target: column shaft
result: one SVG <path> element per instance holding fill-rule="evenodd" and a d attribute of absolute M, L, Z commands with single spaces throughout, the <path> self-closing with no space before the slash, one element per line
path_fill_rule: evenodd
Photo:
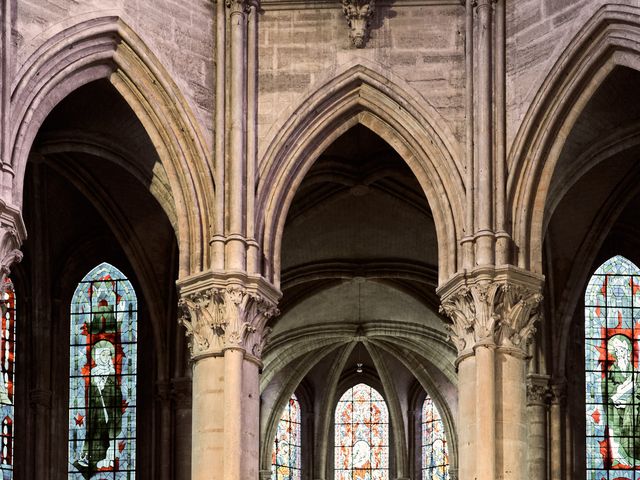
<path fill-rule="evenodd" d="M 496 424 L 497 428 L 497 454 L 498 462 L 497 477 L 506 480 L 521 480 L 527 478 L 527 428 L 526 405 L 525 360 L 521 352 L 498 349 L 496 353 L 496 368 L 498 380 Z"/>
<path fill-rule="evenodd" d="M 476 357 L 470 356 L 461 361 L 458 366 L 458 394 L 459 398 L 458 411 L 458 469 L 460 478 L 467 479 L 473 479 L 476 475 L 476 437 L 477 433 L 476 394 L 477 385 L 476 382 Z"/>
<path fill-rule="evenodd" d="M 246 98 L 247 88 L 246 81 L 247 77 L 246 66 L 246 14 L 242 6 L 232 8 L 230 19 L 230 65 L 231 69 L 229 86 L 230 92 L 230 126 L 229 151 L 227 167 L 228 182 L 225 186 L 228 190 L 228 233 L 226 255 L 226 266 L 227 270 L 244 271 L 246 267 L 245 233 L 246 207 L 245 185 L 246 177 L 246 127 L 247 117 Z"/>
<path fill-rule="evenodd" d="M 494 480 L 496 472 L 496 432 L 495 415 L 496 411 L 495 396 L 496 391 L 495 378 L 495 347 L 491 346 L 480 345 L 475 349 L 476 365 L 476 411 L 477 429 L 475 451 L 476 449 L 477 480 Z"/>
<path fill-rule="evenodd" d="M 241 475 L 243 462 L 242 447 L 242 418 L 244 414 L 242 410 L 243 370 L 243 362 L 244 352 L 239 349 L 229 349 L 224 352 L 224 410 L 224 464 L 224 480 L 234 480 L 245 478 Z"/>
<path fill-rule="evenodd" d="M 225 455 L 224 420 L 226 415 L 221 415 L 225 410 L 225 377 L 225 362 L 224 357 L 206 357 L 198 360 L 193 367 L 193 377 L 192 452 L 191 480 L 221 480 Z"/>
<path fill-rule="evenodd" d="M 477 44 L 478 61 L 477 66 L 477 104 L 476 119 L 478 166 L 478 190 L 477 194 L 478 216 L 476 239 L 476 265 L 494 265 L 493 196 L 494 185 L 493 174 L 493 109 L 492 68 L 493 64 L 492 51 L 492 8 L 490 0 L 482 0 L 478 3 L 477 10 L 478 24 L 477 29 L 479 40 Z"/>

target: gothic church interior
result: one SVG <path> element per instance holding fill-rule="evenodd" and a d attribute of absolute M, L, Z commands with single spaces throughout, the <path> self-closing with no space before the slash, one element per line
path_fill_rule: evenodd
<path fill-rule="evenodd" d="M 0 341 L 0 470 L 3 479 L 74 480 L 604 480 L 640 480 L 640 113 L 640 6 L 636 1 L 479 0 L 2 0 L 0 83 L 0 272 L 2 319 Z"/>

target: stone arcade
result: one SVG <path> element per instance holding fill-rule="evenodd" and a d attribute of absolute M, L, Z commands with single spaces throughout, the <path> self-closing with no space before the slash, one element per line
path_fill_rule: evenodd
<path fill-rule="evenodd" d="M 640 351 L 640 86 L 640 2 L 628 0 L 141 0 L 2 0 L 0 83 L 0 263 L 3 317 L 0 344 L 0 471 L 3 479 L 300 480 L 485 480 L 638 479 L 639 466 L 640 381 L 636 381 Z M 425 453 L 426 405 L 436 418 L 449 452 L 440 478 Z M 367 395 L 365 421 L 355 423 L 355 395 Z M 296 463 L 280 465 L 280 453 Z"/>

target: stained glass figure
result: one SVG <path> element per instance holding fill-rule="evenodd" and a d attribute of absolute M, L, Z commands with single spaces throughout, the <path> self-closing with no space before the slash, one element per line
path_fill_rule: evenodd
<path fill-rule="evenodd" d="M 102 263 L 89 272 L 77 286 L 71 302 L 69 429 L 69 479 L 80 480 L 130 480 L 135 478 L 136 424 L 137 307 L 137 298 L 132 285 L 122 273 L 110 264 Z"/>
<path fill-rule="evenodd" d="M 439 412 L 431 397 L 427 395 L 422 406 L 421 422 L 422 426 L 421 433 L 422 440 L 421 444 L 422 448 L 422 480 L 449 480 L 449 461 L 446 437 L 444 429 L 444 425 Z"/>
<path fill-rule="evenodd" d="M 13 284 L 10 279 L 6 278 L 0 294 L 0 308 L 2 315 L 0 346 L 0 415 L 2 431 L 0 435 L 2 444 L 0 454 L 0 472 L 2 472 L 2 480 L 13 480 L 14 440 L 14 389 L 15 367 L 16 312 L 15 293 Z"/>
<path fill-rule="evenodd" d="M 638 360 L 640 333 L 640 271 L 637 266 L 622 256 L 615 256 L 599 267 L 591 278 L 585 293 L 585 338 L 586 460 L 588 480 L 613 480 L 621 478 L 640 478 L 640 474 L 632 471 L 640 469 L 640 390 Z"/>
<path fill-rule="evenodd" d="M 272 451 L 272 480 L 301 480 L 301 412 L 299 402 L 294 393 L 284 408 L 278 425 L 275 439 Z"/>
<path fill-rule="evenodd" d="M 361 383 L 347 390 L 337 403 L 334 420 L 335 426 L 335 480 L 389 480 L 389 418 L 387 406 L 383 398 L 378 391 L 368 385 Z"/>

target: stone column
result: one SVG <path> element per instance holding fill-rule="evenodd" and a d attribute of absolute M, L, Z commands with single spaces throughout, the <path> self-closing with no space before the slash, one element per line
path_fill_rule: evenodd
<path fill-rule="evenodd" d="M 159 415 L 160 435 L 156 456 L 159 457 L 154 463 L 158 468 L 156 476 L 157 480 L 168 480 L 171 476 L 171 386 L 169 382 L 165 380 L 156 382 L 156 406 L 157 404 L 156 414 Z"/>
<path fill-rule="evenodd" d="M 563 479 L 563 430 L 562 411 L 566 395 L 566 382 L 562 380 L 558 381 L 552 381 L 551 388 L 550 423 L 550 476 L 551 480 L 559 480 Z"/>
<path fill-rule="evenodd" d="M 192 417 L 191 413 L 192 393 L 192 385 L 191 378 L 185 377 L 175 378 L 171 381 L 174 413 L 174 450 L 175 478 L 178 480 L 187 480 L 191 478 L 191 425 Z"/>
<path fill-rule="evenodd" d="M 549 377 L 545 375 L 529 374 L 527 381 L 527 399 L 528 433 L 529 444 L 528 457 L 528 478 L 532 480 L 545 480 L 547 477 L 547 458 L 546 454 L 547 442 L 547 421 L 548 403 L 550 395 L 549 386 Z"/>
<path fill-rule="evenodd" d="M 230 276 L 212 273 L 180 281 L 180 323 L 185 326 L 193 363 L 192 446 L 191 479 L 196 480 L 233 480 L 257 478 L 259 473 L 259 422 L 259 371 L 266 321 L 277 312 L 275 305 L 280 293 L 262 279 L 238 275 Z"/>
<path fill-rule="evenodd" d="M 437 291 L 442 299 L 442 311 L 452 320 L 451 337 L 458 350 L 459 394 L 459 476 L 463 479 L 493 480 L 497 478 L 519 480 L 526 478 L 527 421 L 526 416 L 525 371 L 526 346 L 533 332 L 539 302 L 542 279 L 530 273 L 510 266 L 496 268 L 480 268 L 457 275 Z"/>
<path fill-rule="evenodd" d="M 29 392 L 31 410 L 33 443 L 32 448 L 33 461 L 28 463 L 33 464 L 34 476 L 29 478 L 39 478 L 46 479 L 51 478 L 50 467 L 50 437 L 51 413 L 52 391 L 43 389 L 34 389 Z"/>

